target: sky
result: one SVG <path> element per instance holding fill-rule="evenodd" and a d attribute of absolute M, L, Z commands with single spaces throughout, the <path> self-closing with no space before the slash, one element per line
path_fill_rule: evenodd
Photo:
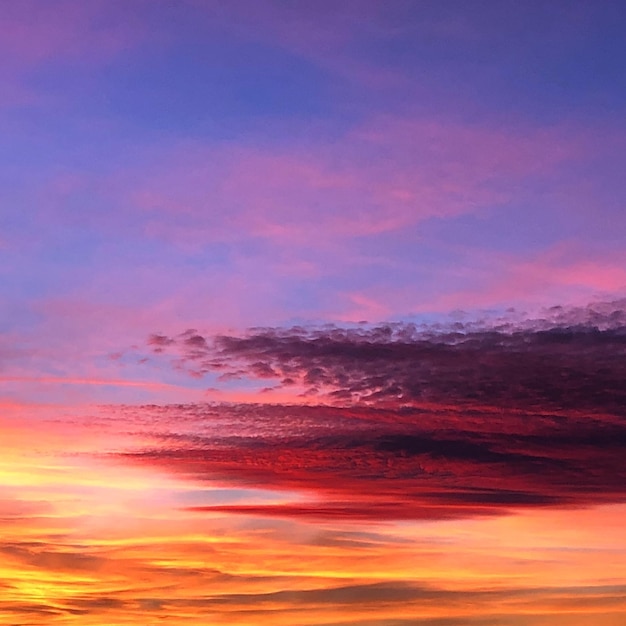
<path fill-rule="evenodd" d="M 626 8 L 621 1 L 287 0 L 0 0 L 0 622 L 11 626 L 195 624 L 333 626 L 619 626 L 626 621 L 626 179 Z"/>

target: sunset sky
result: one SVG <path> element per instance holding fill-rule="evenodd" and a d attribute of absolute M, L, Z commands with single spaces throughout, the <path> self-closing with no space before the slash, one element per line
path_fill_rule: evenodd
<path fill-rule="evenodd" d="M 624 626 L 626 618 L 626 5 L 622 0 L 336 0 L 0 0 L 0 623 L 9 626 L 191 626 Z"/>

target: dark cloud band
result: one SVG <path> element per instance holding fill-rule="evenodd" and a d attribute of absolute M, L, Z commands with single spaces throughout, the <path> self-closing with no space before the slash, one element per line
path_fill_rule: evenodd
<path fill-rule="evenodd" d="M 291 517 L 364 519 L 453 517 L 497 513 L 516 507 L 579 506 L 623 500 L 626 495 L 626 324 L 625 301 L 578 309 L 554 308 L 542 319 L 511 322 L 486 320 L 433 327 L 399 324 L 343 329 L 331 326 L 320 328 L 256 329 L 240 336 L 205 337 L 192 330 L 175 337 L 153 335 L 150 342 L 156 351 L 172 351 L 179 363 L 197 375 L 218 371 L 221 376 L 274 380 L 277 386 L 289 387 L 297 383 L 322 399 L 328 406 L 224 406 L 213 409 L 238 427 L 226 438 L 196 430 L 193 437 L 164 438 L 164 447 L 140 452 L 134 457 L 145 462 L 163 464 L 201 480 L 213 477 L 272 489 L 306 491 L 314 500 L 305 504 L 199 506 L 195 508 Z M 175 423 L 180 408 L 172 407 L 167 418 Z"/>

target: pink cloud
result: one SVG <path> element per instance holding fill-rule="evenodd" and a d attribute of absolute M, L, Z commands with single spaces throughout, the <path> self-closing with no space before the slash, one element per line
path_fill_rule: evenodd
<path fill-rule="evenodd" d="M 549 248 L 531 259 L 477 252 L 478 259 L 474 262 L 468 260 L 466 272 L 471 288 L 443 295 L 423 304 L 424 308 L 449 309 L 463 307 L 516 306 L 537 307 L 548 304 L 582 305 L 592 299 L 608 299 L 618 297 L 626 293 L 626 258 L 619 254 L 607 254 L 606 258 L 595 259 L 586 255 L 578 246 L 560 244 Z"/>
<path fill-rule="evenodd" d="M 0 92 L 0 108 L 12 108 L 35 104 L 44 105 L 51 103 L 50 96 L 36 88 L 29 81 L 29 73 L 51 63 L 66 63 L 73 66 L 88 67 L 104 64 L 133 48 L 146 39 L 147 33 L 144 22 L 136 12 L 127 10 L 121 11 L 114 4 L 101 0 L 39 2 L 35 0 L 24 0 L 19 2 L 3 2 L 0 12 L 0 78 L 2 85 Z"/>
<path fill-rule="evenodd" d="M 325 241 L 381 234 L 405 229 L 431 217 L 446 217 L 479 212 L 517 198 L 523 186 L 538 187 L 550 181 L 562 165 L 583 157 L 584 141 L 564 128 L 545 130 L 520 127 L 513 130 L 462 125 L 441 120 L 411 120 L 377 119 L 329 144 L 322 142 L 285 147 L 182 145 L 154 158 L 142 168 L 118 173 L 111 187 L 138 210 L 146 234 L 197 247 L 212 240 L 231 241 L 254 236 L 284 245 L 324 245 Z"/>
<path fill-rule="evenodd" d="M 387 319 L 392 314 L 392 310 L 387 302 L 382 299 L 376 299 L 358 292 L 352 292 L 345 295 L 350 304 L 349 304 L 346 309 L 340 312 L 335 311 L 331 317 L 339 321 L 350 322 Z"/>
<path fill-rule="evenodd" d="M 176 332 L 182 323 L 222 332 L 251 325 L 261 320 L 278 319 L 285 315 L 280 303 L 280 286 L 275 275 L 252 259 L 236 261 L 222 272 L 208 272 L 202 267 L 186 271 L 166 263 L 129 267 L 126 263 L 104 260 L 90 271 L 88 283 L 68 278 L 68 286 L 64 292 L 30 301 L 27 310 L 37 321 L 26 330 L 15 329 L 0 336 L 0 361 L 4 369 L 0 384 L 2 392 L 20 399 L 35 396 L 47 401 L 65 401 L 72 404 L 103 400 L 130 401 L 140 397 L 144 400 L 171 401 L 184 397 L 191 401 L 204 399 L 204 389 L 186 377 L 142 362 L 145 355 L 132 347 L 143 343 L 147 334 L 155 330 L 167 333 Z M 307 269 L 284 267 L 284 274 L 291 276 Z"/>
<path fill-rule="evenodd" d="M 59 0 L 53 3 L 24 0 L 18 3 L 4 3 L 0 17 L 0 52 L 4 61 L 25 66 L 31 66 L 50 59 L 63 59 L 83 63 L 87 61 L 102 61 L 118 54 L 140 38 L 143 32 L 142 22 L 130 12 L 119 13 L 111 3 L 100 0 L 77 2 L 70 0 Z"/>
<path fill-rule="evenodd" d="M 348 292 L 339 297 L 325 313 L 331 319 L 355 322 L 365 319 L 371 321 L 394 318 L 399 312 L 414 313 L 450 312 L 456 310 L 488 309 L 494 307 L 515 307 L 536 314 L 543 307 L 555 305 L 584 305 L 591 301 L 609 300 L 622 297 L 626 292 L 626 256 L 608 251 L 603 255 L 588 252 L 575 243 L 563 243 L 551 246 L 530 257 L 528 253 L 516 255 L 482 249 L 451 249 L 462 258 L 459 263 L 438 270 L 439 281 L 420 289 L 398 289 L 396 285 L 373 285 L 357 293 Z"/>
<path fill-rule="evenodd" d="M 157 382 L 120 379 L 94 378 L 77 378 L 54 376 L 41 376 L 37 377 L 19 376 L 0 376 L 0 384 L 5 383 L 22 383 L 48 385 L 67 385 L 90 386 L 133 387 L 153 389 L 180 389 L 175 386 Z"/>
<path fill-rule="evenodd" d="M 280 321 L 285 317 L 283 297 L 293 289 L 294 281 L 317 281 L 346 272 L 367 272 L 373 266 L 390 273 L 411 271 L 412 263 L 398 259 L 383 238 L 386 234 L 418 236 L 420 223 L 429 219 L 495 212 L 498 206 L 534 193 L 568 192 L 570 182 L 561 179 L 569 164 L 587 159 L 588 135 L 566 125 L 549 129 L 481 127 L 430 119 L 378 118 L 332 141 L 295 139 L 285 145 L 181 143 L 149 152 L 138 148 L 114 171 L 98 177 L 78 172 L 59 174 L 40 192 L 42 223 L 62 221 L 125 237 L 164 240 L 186 254 L 210 257 L 214 243 L 228 246 L 228 262 L 209 270 L 171 265 L 167 262 L 129 268 L 127 264 L 113 265 L 103 252 L 87 286 L 37 305 L 44 315 L 71 320 L 83 329 L 114 326 L 120 342 L 133 343 L 146 327 L 172 333 L 177 319 L 192 327 L 217 329 Z M 455 249 L 465 261 L 460 266 L 435 266 L 439 279 L 418 292 L 394 284 L 347 287 L 331 304 L 320 299 L 296 312 L 311 317 L 324 315 L 343 320 L 379 319 L 413 312 L 534 302 L 545 304 L 602 291 L 616 293 L 623 284 L 619 258 L 548 258 L 531 261 L 511 254 Z M 71 210 L 73 194 L 96 196 L 111 209 L 83 215 Z M 357 238 L 380 237 L 376 254 L 358 246 Z M 104 346 L 101 335 L 91 333 L 89 340 Z M 120 350 L 119 344 L 106 347 L 110 351 Z M 81 313 L 65 310 L 77 306 Z"/>
<path fill-rule="evenodd" d="M 300 57 L 342 78 L 375 89 L 387 88 L 400 85 L 406 86 L 409 81 L 405 73 L 363 57 L 360 41 L 364 37 L 391 38 L 399 34 L 397 24 L 386 23 L 387 12 L 380 3 L 370 0 L 363 0 L 359 2 L 323 3 L 307 6 L 298 6 L 269 1 L 250 3 L 233 2 L 219 7 L 201 0 L 193 0 L 193 4 L 205 15 L 206 24 L 213 28 L 217 24 L 223 29 L 242 39 L 260 41 L 264 44 L 278 47 L 289 53 Z M 421 25 L 429 29 L 434 24 L 421 21 Z"/>

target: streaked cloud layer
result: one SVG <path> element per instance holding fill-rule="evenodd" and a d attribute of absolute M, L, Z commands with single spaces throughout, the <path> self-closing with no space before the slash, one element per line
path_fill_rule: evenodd
<path fill-rule="evenodd" d="M 340 626 L 560 626 L 622 626 L 626 615 L 625 473 L 626 419 L 625 91 L 624 72 L 626 12 L 621 2 L 462 2 L 214 0 L 49 0 L 0 1 L 0 622 L 15 626 L 189 624 Z"/>
<path fill-rule="evenodd" d="M 552 308 L 548 317 L 532 320 L 486 320 L 433 327 L 402 324 L 345 329 L 333 326 L 321 328 L 253 329 L 247 335 L 207 338 L 191 330 L 173 338 L 153 334 L 148 341 L 157 355 L 173 351 L 176 365 L 196 376 L 217 372 L 222 380 L 244 377 L 277 384 L 261 390 L 271 398 L 274 389 L 300 389 L 304 398 L 317 398 L 323 405 L 240 405 L 197 409 L 198 428 L 189 435 L 179 434 L 165 448 L 139 453 L 139 458 L 203 478 L 220 475 L 239 481 L 277 488 L 309 491 L 317 501 L 266 506 L 225 506 L 221 510 L 300 516 L 379 519 L 451 517 L 494 513 L 518 506 L 575 506 L 623 500 L 626 481 L 624 460 L 625 430 L 624 362 L 626 315 L 622 301 L 581 308 Z M 244 431 L 216 437 L 202 431 L 216 413 L 240 424 Z M 179 409 L 172 407 L 157 415 L 176 424 Z M 186 420 L 195 413 L 192 406 L 184 410 Z"/>
<path fill-rule="evenodd" d="M 621 530 L 625 493 L 623 373 L 624 308 L 622 300 L 580 308 L 551 308 L 535 319 L 515 315 L 418 326 L 412 325 L 253 329 L 239 336 L 203 336 L 191 330 L 172 338 L 154 334 L 147 343 L 159 360 L 171 354 L 177 367 L 190 367 L 189 373 L 276 382 L 296 390 L 291 403 L 129 405 L 106 407 L 87 417 L 76 414 L 71 423 L 86 485 L 94 498 L 87 523 L 80 508 L 70 520 L 70 537 L 7 541 L 4 551 L 10 562 L 54 573 L 48 593 L 58 598 L 53 603 L 20 605 L 10 610 L 47 614 L 48 619 L 79 615 L 83 618 L 136 621 L 147 614 L 185 623 L 205 619 L 244 624 L 253 620 L 304 623 L 504 623 L 615 623 L 623 614 L 623 534 Z M 22 524 L 55 516 L 49 504 L 23 501 L 19 507 L 7 502 Z M 65 462 L 57 471 L 72 471 L 76 461 Z M 393 383 L 381 391 L 379 378 Z M 119 588 L 121 575 L 130 586 Z"/>

